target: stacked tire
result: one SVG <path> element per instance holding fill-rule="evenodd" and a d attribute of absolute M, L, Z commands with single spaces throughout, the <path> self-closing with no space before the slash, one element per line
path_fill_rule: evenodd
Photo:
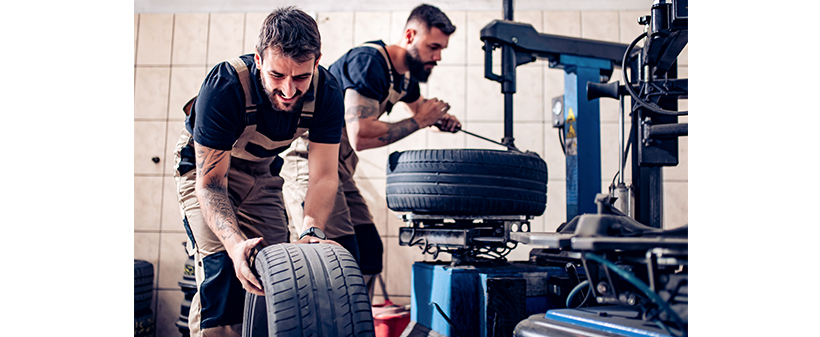
<path fill-rule="evenodd" d="M 389 155 L 386 184 L 386 196 L 388 208 L 395 211 L 424 214 L 467 215 L 542 215 L 546 209 L 548 176 L 546 162 L 533 152 L 526 153 L 481 149 L 432 149 L 395 152 Z"/>
<path fill-rule="evenodd" d="M 153 311 L 150 309 L 153 298 L 153 287 L 154 271 L 153 266 L 150 262 L 134 259 L 134 337 L 153 337 L 155 334 L 155 321 Z"/>
<path fill-rule="evenodd" d="M 193 257 L 189 257 L 184 266 L 182 280 L 178 282 L 178 284 L 184 294 L 184 298 L 181 305 L 179 318 L 175 324 L 183 337 L 190 337 L 190 331 L 188 325 L 188 318 L 190 311 L 191 301 L 196 293 L 195 269 L 195 265 Z"/>

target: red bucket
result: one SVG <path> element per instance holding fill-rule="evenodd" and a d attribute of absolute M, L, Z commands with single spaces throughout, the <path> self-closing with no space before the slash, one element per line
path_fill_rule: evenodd
<path fill-rule="evenodd" d="M 374 321 L 375 333 L 376 337 L 399 337 L 410 321 L 410 312 L 406 308 L 395 305 L 389 300 L 385 300 L 385 303 L 380 305 L 373 305 L 372 309 Z"/>

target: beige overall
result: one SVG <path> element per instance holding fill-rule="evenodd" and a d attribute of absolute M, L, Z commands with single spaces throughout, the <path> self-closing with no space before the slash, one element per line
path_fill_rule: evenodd
<path fill-rule="evenodd" d="M 353 179 L 358 161 L 358 156 L 350 144 L 346 129 L 344 127 L 339 149 L 339 162 L 338 169 L 340 180 L 334 208 L 329 218 L 327 227 L 328 237 L 333 238 L 353 234 L 352 226 L 363 224 L 368 224 L 373 222 L 370 212 Z M 309 170 L 307 164 L 307 133 L 292 143 L 289 149 L 280 154 L 285 160 L 280 176 L 284 178 L 283 192 L 289 220 L 289 227 L 293 229 L 292 235 L 298 236 L 302 231 L 303 205 L 307 187 Z M 382 46 L 375 44 L 363 44 L 363 46 L 377 49 L 387 61 L 390 84 L 388 97 L 380 103 L 379 110 L 380 115 L 386 111 L 389 105 L 394 105 L 405 95 L 405 91 L 395 91 L 392 73 L 392 64 L 387 53 Z M 406 88 L 410 78 L 409 72 L 403 78 L 405 83 L 401 88 Z"/>
<path fill-rule="evenodd" d="M 272 150 L 286 146 L 306 132 L 308 128 L 302 128 L 301 121 L 292 140 L 273 141 L 257 131 L 255 123 L 248 125 L 232 147 L 228 183 L 229 194 L 239 227 L 246 238 L 264 237 L 259 248 L 278 243 L 288 242 L 287 216 L 285 211 L 281 189 L 283 184 L 283 178 L 271 174 L 270 166 L 275 157 L 258 157 L 245 150 L 248 144 L 260 146 L 266 150 Z M 226 249 L 204 221 L 195 191 L 196 169 L 191 169 L 183 174 L 177 169 L 174 173 L 182 215 L 187 221 L 189 238 L 187 247 L 189 254 L 194 256 L 196 266 L 195 271 L 198 293 L 192 298 L 188 320 L 191 336 L 241 336 L 241 323 L 228 326 L 219 326 L 200 329 L 200 324 L 203 319 L 201 311 L 202 307 L 202 284 L 205 278 L 203 259 L 214 254 L 222 252 Z M 246 106 L 246 118 L 256 113 L 256 107 L 252 102 L 250 84 L 251 77 L 247 67 L 241 59 L 237 58 L 228 61 L 236 70 L 244 91 Z M 175 167 L 179 168 L 184 147 L 193 147 L 193 136 L 184 128 L 175 150 Z M 313 100 L 304 102 L 300 118 L 311 118 L 314 111 L 316 94 Z M 314 91 L 318 90 L 318 72 L 313 78 L 312 87 Z M 208 299 L 208 301 L 224 301 L 227 299 Z M 230 275 L 235 279 L 234 271 L 230 269 Z M 240 296 L 237 300 L 244 301 L 244 296 Z M 190 104 L 186 108 L 187 114 L 190 108 Z"/>
<path fill-rule="evenodd" d="M 343 129 L 340 143 L 338 168 L 339 178 L 339 189 L 336 195 L 335 203 L 327 224 L 329 239 L 355 233 L 352 227 L 374 223 L 368 207 L 353 178 L 358 161 L 358 156 L 350 144 L 346 129 Z M 291 229 L 298 235 L 302 230 L 303 205 L 308 181 L 307 150 L 307 134 L 294 141 L 289 149 L 280 154 L 285 160 L 281 174 L 284 179 L 283 192 Z M 377 49 L 388 63 L 389 90 L 388 95 L 380 104 L 379 109 L 380 116 L 395 104 L 407 93 L 403 90 L 409 85 L 410 73 L 406 73 L 399 91 L 395 90 L 391 61 L 384 47 L 377 44 L 363 44 L 362 46 Z M 359 242 L 359 247 L 363 247 L 363 242 Z M 370 275 L 364 275 L 368 280 Z"/>

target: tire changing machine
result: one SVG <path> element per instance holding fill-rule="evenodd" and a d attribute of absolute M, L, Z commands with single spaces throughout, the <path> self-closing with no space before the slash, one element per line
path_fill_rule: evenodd
<path fill-rule="evenodd" d="M 530 233 L 531 216 L 501 215 L 466 216 L 410 213 L 402 216 L 407 226 L 400 229 L 400 245 L 418 245 L 435 259 L 441 251 L 452 254 L 452 262 L 415 262 L 412 269 L 411 323 L 402 336 L 675 336 L 686 335 L 688 230 L 662 231 L 658 221 L 636 221 L 612 206 L 616 198 L 601 193 L 600 109 L 595 97 L 614 97 L 601 93 L 615 67 L 621 67 L 628 45 L 538 33 L 531 25 L 513 22 L 511 0 L 504 2 L 504 20 L 494 20 L 480 31 L 485 53 L 485 78 L 501 83 L 505 101 L 505 136 L 501 142 L 509 148 L 515 149 L 512 131 L 512 96 L 515 92 L 515 67 L 540 59 L 548 59 L 550 67 L 565 70 L 565 95 L 552 101 L 562 103 L 553 113 L 553 126 L 560 128 L 565 140 L 567 179 L 567 220 L 556 233 Z M 669 14 L 681 14 L 685 25 L 685 12 L 673 12 L 671 8 L 685 8 L 686 1 L 671 2 L 657 1 L 653 8 L 653 17 L 669 26 Z M 504 258 L 519 242 L 548 248 L 531 250 L 529 261 L 509 262 Z M 501 75 L 492 74 L 492 50 L 501 48 Z M 684 34 L 677 44 L 664 43 L 664 51 L 677 55 L 687 41 Z M 638 201 L 639 206 L 658 195 L 646 192 Z M 638 134 L 633 147 L 652 143 Z M 641 181 L 641 170 L 633 170 L 633 181 Z M 621 85 L 613 96 L 619 97 L 623 90 Z M 660 204 L 653 200 L 653 210 Z M 677 151 L 676 139 L 672 150 Z"/>

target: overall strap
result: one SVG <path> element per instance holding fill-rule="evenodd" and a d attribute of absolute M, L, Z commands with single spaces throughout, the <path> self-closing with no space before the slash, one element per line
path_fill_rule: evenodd
<path fill-rule="evenodd" d="M 300 113 L 300 117 L 297 123 L 299 128 L 309 128 L 314 113 L 316 108 L 316 103 L 318 99 L 319 93 L 319 75 L 320 77 L 318 67 L 313 77 L 312 81 L 313 95 L 313 100 L 304 102 Z"/>
<path fill-rule="evenodd" d="M 250 85 L 251 77 L 247 66 L 240 57 L 230 59 L 227 61 L 235 70 L 244 92 L 246 112 L 246 123 L 249 125 L 256 125 L 256 115 L 257 109 L 252 100 Z"/>
<path fill-rule="evenodd" d="M 394 84 L 393 75 L 393 65 L 385 46 L 372 43 L 364 43 L 361 47 L 369 47 L 378 50 L 385 59 L 388 66 L 388 71 L 389 89 L 387 97 L 382 101 L 380 102 L 380 112 L 388 111 L 388 113 L 392 110 L 392 106 L 398 102 L 406 93 L 405 89 L 409 85 L 410 79 L 410 72 L 408 71 L 405 73 L 402 79 L 402 83 Z"/>

